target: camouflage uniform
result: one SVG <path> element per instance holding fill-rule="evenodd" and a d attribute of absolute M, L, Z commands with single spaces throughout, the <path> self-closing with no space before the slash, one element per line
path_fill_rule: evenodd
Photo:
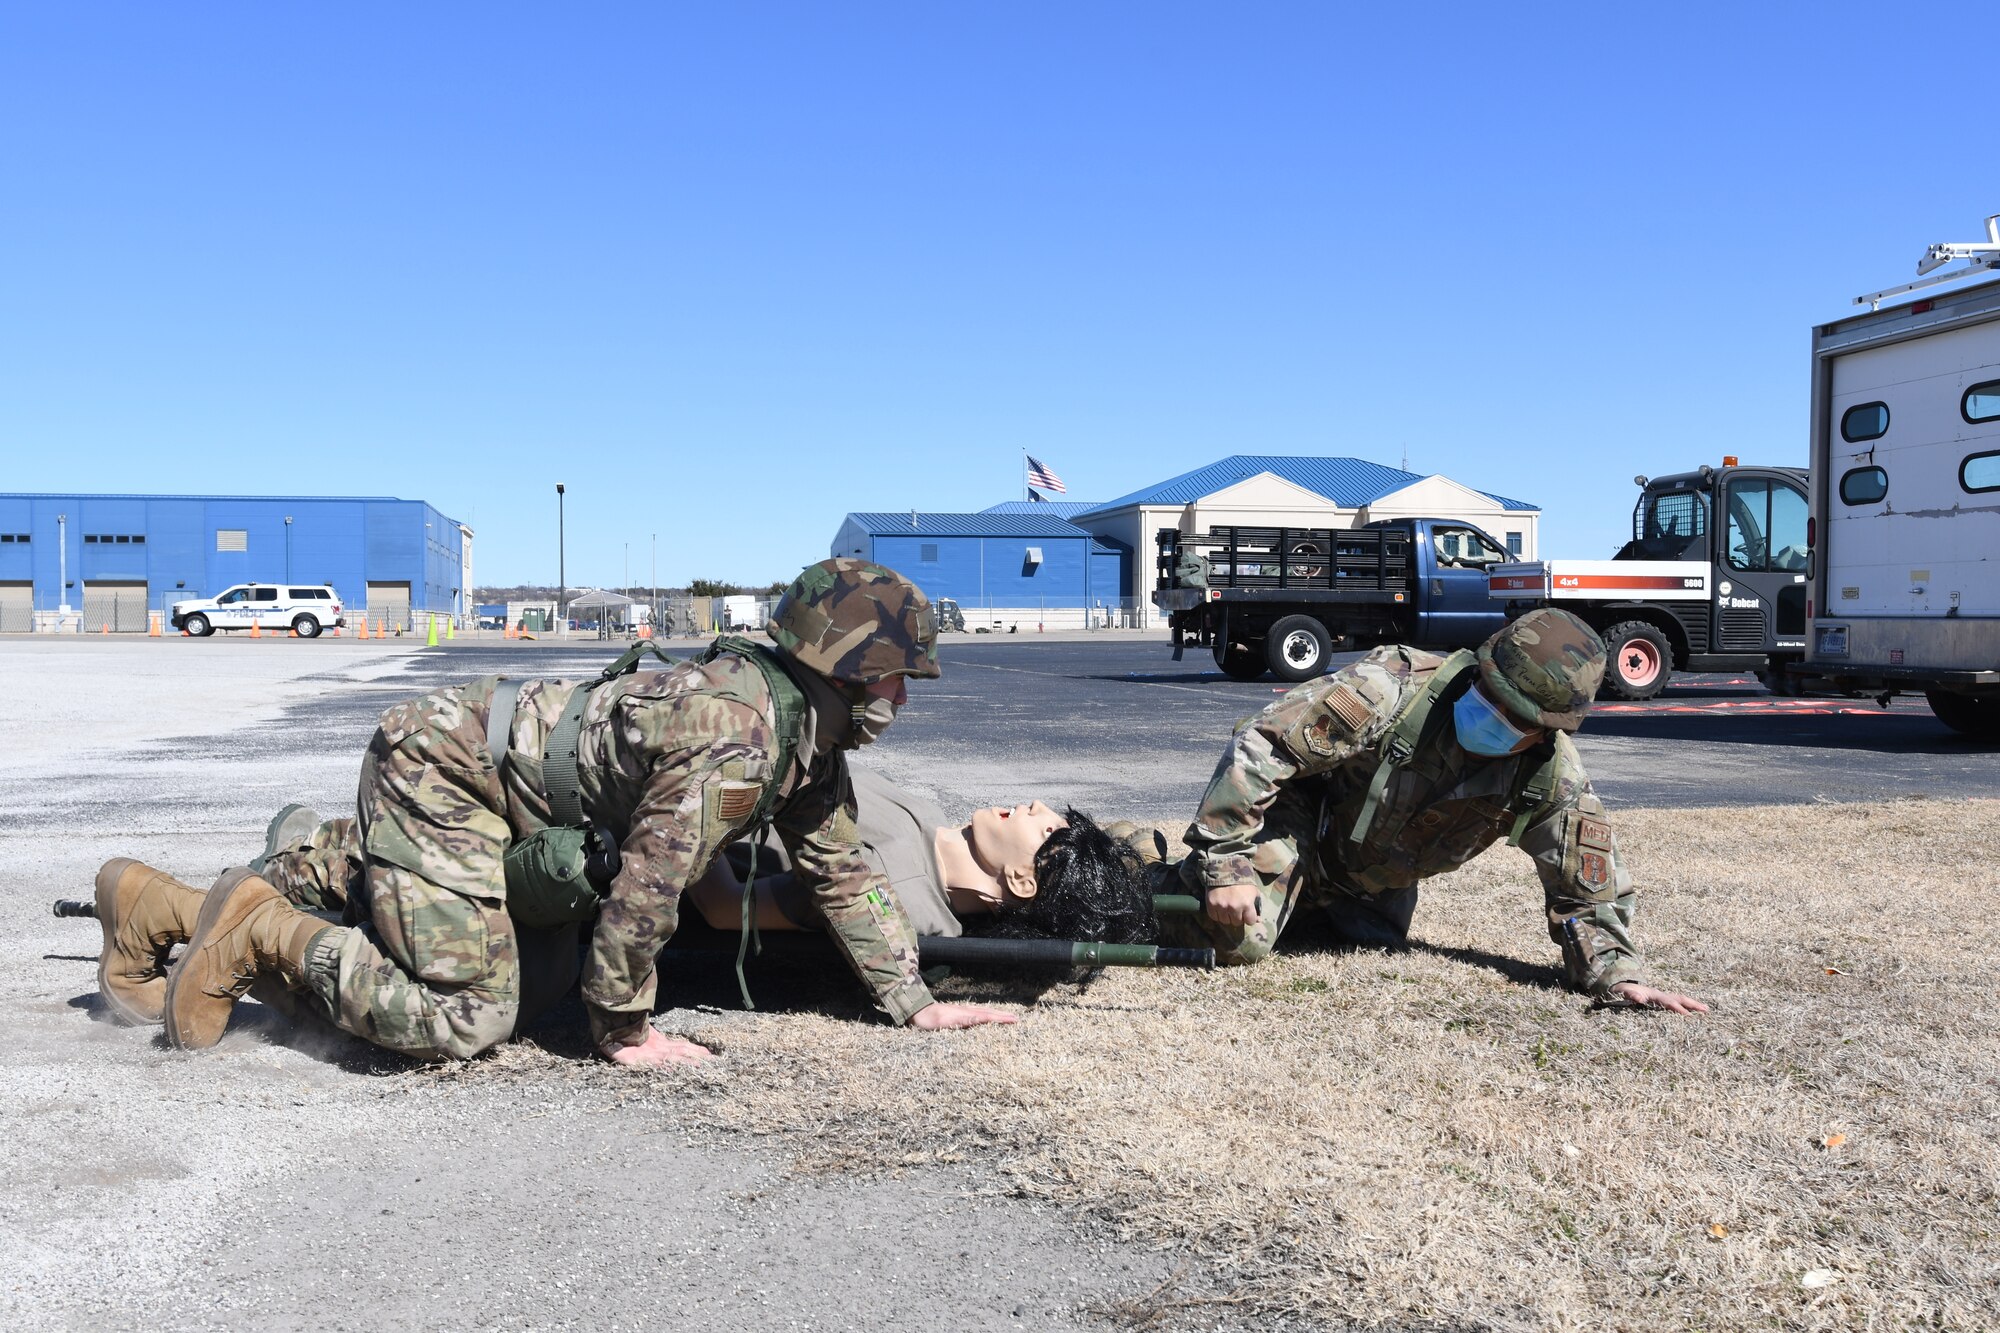
<path fill-rule="evenodd" d="M 845 756 L 837 749 L 815 756 L 810 736 L 800 737 L 791 771 L 775 773 L 777 712 L 761 673 L 741 657 L 726 652 L 710 662 L 620 677 L 595 689 L 583 714 L 578 756 L 581 799 L 591 821 L 618 837 L 623 864 L 600 909 L 583 966 L 582 991 L 600 1044 L 642 1031 L 656 995 L 655 957 L 676 928 L 679 891 L 744 830 L 766 783 L 779 787 L 774 824 L 847 958 L 881 1007 L 900 1023 L 932 1001 L 917 971 L 914 933 L 857 848 Z M 577 685 L 561 681 L 530 682 L 518 694 L 506 763 L 496 771 L 484 738 L 494 677 L 403 703 L 385 713 L 364 762 L 355 824 L 366 864 L 347 916 L 364 927 L 328 935 L 308 974 L 341 1028 L 397 1050 L 428 1057 L 467 1057 L 511 1035 L 521 1016 L 523 952 L 540 952 L 558 970 L 565 948 L 574 957 L 576 927 L 528 930 L 508 917 L 502 857 L 510 845 L 551 822 L 541 776 L 546 743 Z"/>
<path fill-rule="evenodd" d="M 340 917 L 351 897 L 358 896 L 365 863 L 356 819 L 345 817 L 325 821 L 316 827 L 305 841 L 279 849 L 266 858 L 258 872 L 293 904 L 304 909 Z"/>
<path fill-rule="evenodd" d="M 1506 758 L 1487 758 L 1464 750 L 1447 724 L 1430 747 L 1390 774 L 1368 832 L 1358 845 L 1350 841 L 1398 714 L 1447 661 L 1414 649 L 1387 645 L 1333 674 L 1299 686 L 1240 726 L 1219 762 L 1186 839 L 1191 853 L 1169 872 L 1180 881 L 1163 887 L 1196 894 L 1244 882 L 1261 886 L 1261 917 L 1247 927 L 1217 923 L 1203 914 L 1162 918 L 1169 942 L 1214 945 L 1222 962 L 1258 962 L 1302 905 L 1329 909 L 1365 941 L 1406 934 L 1420 881 L 1465 864 L 1511 831 L 1520 812 L 1506 806 L 1527 773 L 1550 757 L 1548 744 Z M 1554 733 L 1552 791 L 1529 815 L 1519 845 L 1533 858 L 1545 892 L 1547 924 L 1572 986 L 1598 996 L 1639 975 L 1631 935 L 1635 890 L 1609 823 L 1568 734 Z M 1548 713 L 1549 725 L 1580 722 L 1587 694 L 1571 714 Z M 1445 693 L 1447 697 L 1471 687 L 1470 668 Z M 1482 648 L 1480 674 L 1491 679 L 1490 653 Z"/>

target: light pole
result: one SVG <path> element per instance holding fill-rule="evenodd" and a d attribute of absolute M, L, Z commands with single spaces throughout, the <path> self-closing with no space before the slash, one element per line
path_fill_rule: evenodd
<path fill-rule="evenodd" d="M 649 594 L 652 630 L 655 635 L 659 633 L 660 611 L 657 583 L 657 533 L 652 533 L 651 538 L 651 556 Z"/>
<path fill-rule="evenodd" d="M 285 551 L 284 566 L 286 583 L 289 584 L 291 579 L 291 550 L 290 533 L 293 520 L 292 515 L 286 515 L 283 520 L 284 526 Z"/>
<path fill-rule="evenodd" d="M 559 522 L 559 585 L 556 612 L 559 635 L 567 635 L 567 621 L 563 611 L 564 594 L 566 590 L 564 502 L 565 488 L 564 483 L 556 483 L 555 487 L 558 498 Z"/>

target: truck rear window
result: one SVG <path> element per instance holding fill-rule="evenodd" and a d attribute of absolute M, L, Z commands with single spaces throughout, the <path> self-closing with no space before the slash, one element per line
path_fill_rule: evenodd
<path fill-rule="evenodd" d="M 1839 488 L 1840 499 L 1847 505 L 1871 504 L 1881 501 L 1886 495 L 1888 484 L 1886 473 L 1882 468 L 1872 466 L 1850 470 L 1841 477 Z"/>
<path fill-rule="evenodd" d="M 1880 401 L 1857 405 L 1848 409 L 1842 416 L 1841 431 L 1843 439 L 1848 442 L 1861 442 L 1879 438 L 1885 434 L 1889 426 L 1890 414 L 1886 404 Z"/>
<path fill-rule="evenodd" d="M 2000 419 L 2000 381 L 1989 381 L 1972 386 L 1962 398 L 1961 409 L 1963 418 L 1970 423 Z"/>
<path fill-rule="evenodd" d="M 1961 487 L 1967 492 L 1976 493 L 2000 490 L 2000 451 L 1989 451 L 1968 456 L 1961 464 L 1959 475 Z"/>

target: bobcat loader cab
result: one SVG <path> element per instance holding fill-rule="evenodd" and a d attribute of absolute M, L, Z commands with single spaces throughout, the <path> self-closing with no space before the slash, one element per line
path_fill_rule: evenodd
<path fill-rule="evenodd" d="M 1604 637 L 1610 658 L 1602 693 L 1612 698 L 1648 699 L 1664 688 L 1673 671 L 1753 670 L 1776 690 L 1788 688 L 1784 668 L 1804 654 L 1807 592 L 1807 477 L 1805 469 L 1740 465 L 1730 456 L 1720 466 L 1636 481 L 1642 490 L 1633 513 L 1633 537 L 1608 560 L 1549 560 L 1498 565 L 1489 573 L 1490 596 L 1508 601 L 1511 614 L 1535 605 L 1556 605 L 1585 619 Z"/>

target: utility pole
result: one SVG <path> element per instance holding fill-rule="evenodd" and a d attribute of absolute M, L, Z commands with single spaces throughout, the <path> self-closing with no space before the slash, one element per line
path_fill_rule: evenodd
<path fill-rule="evenodd" d="M 566 542 L 564 504 L 565 486 L 560 482 L 555 485 L 558 500 L 559 522 L 559 586 L 556 604 L 557 632 L 560 636 L 567 636 L 567 620 L 564 610 L 566 586 L 566 567 L 565 560 Z"/>
<path fill-rule="evenodd" d="M 660 609 L 657 582 L 657 532 L 651 534 L 651 554 L 649 596 L 651 608 L 651 622 L 654 634 L 658 634 Z"/>
<path fill-rule="evenodd" d="M 288 585 L 291 581 L 291 528 L 294 516 L 286 515 L 283 520 L 284 526 L 285 550 L 285 580 Z"/>

